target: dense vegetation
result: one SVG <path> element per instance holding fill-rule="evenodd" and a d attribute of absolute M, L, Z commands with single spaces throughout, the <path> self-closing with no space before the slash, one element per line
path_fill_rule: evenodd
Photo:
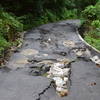
<path fill-rule="evenodd" d="M 16 39 L 20 36 L 19 32 L 35 27 L 39 25 L 60 20 L 74 19 L 84 17 L 83 23 L 87 24 L 88 25 L 84 25 L 88 27 L 88 36 L 86 33 L 86 41 L 87 41 L 98 49 L 100 49 L 99 44 L 100 46 L 100 39 L 99 41 L 100 34 L 99 30 L 100 26 L 100 19 L 99 17 L 100 13 L 99 7 L 100 9 L 100 4 L 99 0 L 0 0 L 0 55 L 2 54 L 5 49 L 9 47 L 12 43 L 15 43 Z M 96 41 L 96 47 L 94 42 L 94 41 Z"/>
<path fill-rule="evenodd" d="M 85 25 L 86 24 L 86 30 L 87 29 L 85 33 L 85 39 L 89 44 L 93 46 L 100 51 L 100 0 L 98 0 L 98 2 L 94 5 L 95 6 L 91 5 L 87 7 L 86 7 L 84 11 L 82 11 L 82 15 L 84 16 L 85 20 L 84 22 L 85 24 L 82 25 Z"/>
<path fill-rule="evenodd" d="M 8 47 L 12 44 L 10 43 L 13 43 L 14 40 L 17 39 L 18 35 L 18 31 L 19 32 L 23 30 L 23 24 L 20 24 L 22 23 L 18 20 L 19 19 L 13 16 L 13 18 L 10 14 L 10 13 L 5 12 L 0 4 L 0 55 L 2 55 L 3 51 Z"/>

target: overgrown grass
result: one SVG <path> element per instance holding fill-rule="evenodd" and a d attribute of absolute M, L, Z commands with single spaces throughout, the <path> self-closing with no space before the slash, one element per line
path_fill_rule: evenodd
<path fill-rule="evenodd" d="M 93 5 L 95 6 L 91 5 L 87 7 L 86 7 L 84 11 L 82 11 L 82 16 L 85 17 L 86 20 L 83 20 L 83 21 L 82 25 L 86 27 L 87 29 L 85 32 L 85 38 L 84 39 L 91 45 L 100 51 L 100 0 L 98 0 L 97 4 Z"/>
<path fill-rule="evenodd" d="M 94 47 L 100 51 L 100 31 L 96 30 L 93 30 L 91 31 L 87 34 L 85 34 L 85 38 L 86 42 L 87 42 Z"/>

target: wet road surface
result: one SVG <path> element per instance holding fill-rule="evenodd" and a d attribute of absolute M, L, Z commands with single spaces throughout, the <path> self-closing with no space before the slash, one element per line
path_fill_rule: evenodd
<path fill-rule="evenodd" d="M 69 20 L 67 21 L 61 21 L 59 22 L 42 25 L 28 31 L 25 35 L 22 47 L 17 52 L 13 54 L 8 62 L 5 66 L 6 67 L 0 68 L 0 100 L 100 100 L 100 68 L 94 63 L 90 60 L 90 57 L 92 57 L 96 55 L 100 58 L 100 54 L 92 50 L 86 46 L 84 42 L 81 41 L 77 34 L 76 29 L 77 28 L 79 24 L 79 20 Z M 70 60 L 70 64 L 71 72 L 69 78 L 69 92 L 68 96 L 62 98 L 57 95 L 55 88 L 51 83 L 52 80 L 43 76 L 43 73 L 36 75 L 36 72 L 35 75 L 32 68 L 34 67 L 33 64 L 35 63 L 39 63 L 41 62 L 48 65 L 58 61 L 59 59 L 63 59 L 66 58 Z"/>

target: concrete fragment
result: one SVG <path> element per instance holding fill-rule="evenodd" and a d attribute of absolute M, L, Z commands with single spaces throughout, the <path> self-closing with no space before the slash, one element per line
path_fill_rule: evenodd
<path fill-rule="evenodd" d="M 67 84 L 68 82 L 68 77 L 64 77 L 64 80 Z"/>
<path fill-rule="evenodd" d="M 58 77 L 63 76 L 63 72 L 61 68 L 57 67 L 54 67 L 52 73 L 53 75 Z"/>
<path fill-rule="evenodd" d="M 100 65 L 100 60 L 98 56 L 94 56 L 93 58 L 90 58 L 95 64 Z"/>
<path fill-rule="evenodd" d="M 65 92 L 67 90 L 61 87 L 56 87 L 56 91 L 61 92 Z"/>
<path fill-rule="evenodd" d="M 66 91 L 58 92 L 56 93 L 61 97 L 67 96 L 68 94 L 68 90 L 64 90 Z"/>
<path fill-rule="evenodd" d="M 57 77 L 64 76 L 68 76 L 70 69 L 71 68 L 66 68 L 62 69 L 58 67 L 54 67 L 52 71 L 51 71 L 53 75 Z"/>
<path fill-rule="evenodd" d="M 98 61 L 95 61 L 96 64 L 100 65 L 100 59 L 96 60 Z"/>
<path fill-rule="evenodd" d="M 55 67 L 64 68 L 64 64 L 58 63 L 54 63 L 54 65 Z"/>
<path fill-rule="evenodd" d="M 48 54 L 43 54 L 44 56 L 48 56 Z"/>
<path fill-rule="evenodd" d="M 69 63 L 70 61 L 67 59 L 65 58 L 61 60 L 60 63 L 65 65 Z"/>
<path fill-rule="evenodd" d="M 90 58 L 95 64 L 95 61 L 99 60 L 99 57 L 97 56 L 92 57 L 94 58 Z"/>
<path fill-rule="evenodd" d="M 65 84 L 66 86 L 66 83 L 62 80 L 56 80 L 56 83 L 57 87 L 62 87 L 62 89 Z"/>
<path fill-rule="evenodd" d="M 63 76 L 68 76 L 69 74 L 70 68 L 64 68 L 63 70 L 62 68 Z"/>
<path fill-rule="evenodd" d="M 67 84 L 61 79 L 63 78 L 60 77 L 53 77 L 53 80 L 56 81 L 55 84 L 56 82 L 56 86 L 61 87 L 62 87 Z"/>

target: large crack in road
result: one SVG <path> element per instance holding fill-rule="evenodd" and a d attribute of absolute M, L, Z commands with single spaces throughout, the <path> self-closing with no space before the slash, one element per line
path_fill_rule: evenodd
<path fill-rule="evenodd" d="M 76 29 L 79 25 L 79 20 L 69 20 L 65 21 L 59 21 L 59 22 L 42 25 L 28 31 L 25 35 L 22 47 L 15 52 L 11 57 L 8 62 L 5 66 L 1 66 L 0 69 L 0 100 L 67 100 L 99 100 L 100 98 L 100 70 L 98 66 L 95 64 L 99 63 L 100 54 L 94 50 L 89 48 L 78 36 Z M 57 79 L 58 79 L 63 82 L 65 82 L 62 80 L 67 80 L 68 77 L 67 87 L 67 92 L 64 94 L 60 94 L 60 96 L 57 95 L 58 90 L 61 89 L 65 91 L 66 89 L 58 88 L 56 83 Z M 64 68 L 68 70 L 68 67 L 70 70 L 67 76 L 66 75 L 67 71 L 64 75 L 57 70 L 64 70 Z M 55 67 L 55 65 L 58 66 L 63 67 L 62 69 Z M 53 73 L 54 69 L 59 72 L 57 73 Z M 60 73 L 61 77 L 58 77 L 59 75 L 58 73 Z M 61 95 L 64 96 L 65 97 L 60 97 Z M 46 77 L 48 76 L 49 78 Z M 61 82 L 60 83 L 61 86 Z"/>

